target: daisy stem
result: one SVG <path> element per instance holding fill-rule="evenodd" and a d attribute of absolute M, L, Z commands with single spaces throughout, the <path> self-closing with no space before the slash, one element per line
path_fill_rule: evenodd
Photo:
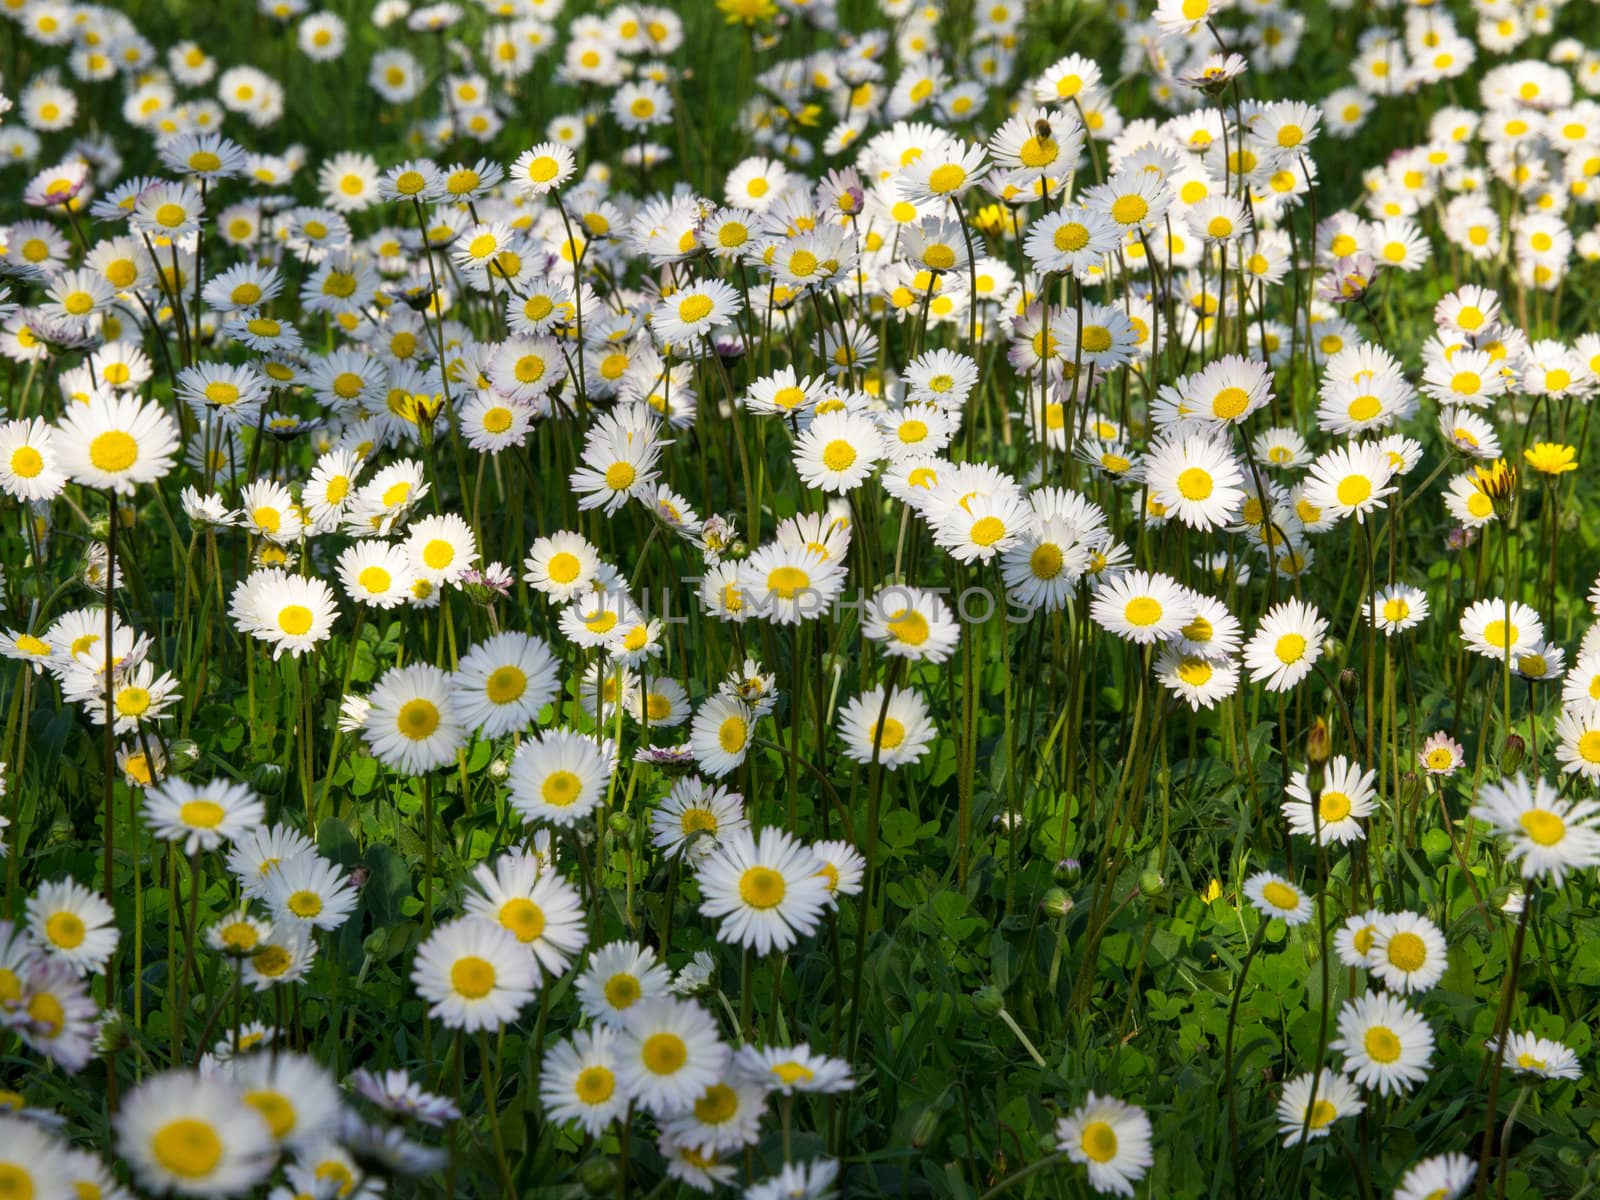
<path fill-rule="evenodd" d="M 422 787 L 424 838 L 423 927 L 425 933 L 431 931 L 433 924 L 433 886 L 435 857 L 433 789 L 431 772 L 422 775 Z"/>
<path fill-rule="evenodd" d="M 1525 895 L 1514 937 L 1495 1025 L 1494 1053 L 1478 1167 L 1475 1200 L 1483 1200 L 1487 1196 L 1489 1159 L 1493 1148 L 1499 1091 L 1504 1063 L 1504 1048 L 1519 977 L 1524 941 L 1535 898 L 1531 893 Z M 1501 1176 L 1499 1195 L 1504 1196 L 1507 1157 L 1503 1152 L 1500 1166 Z"/>
<path fill-rule="evenodd" d="M 515 1198 L 516 1191 L 508 1164 L 498 1117 L 497 1096 L 499 1078 L 493 1067 L 487 1029 L 479 1029 L 479 1047 L 485 1104 L 496 1160 L 496 1165 L 505 1197 Z"/>
<path fill-rule="evenodd" d="M 1223 1071 L 1223 1084 L 1226 1094 L 1230 1169 L 1235 1195 L 1243 1195 L 1241 1175 L 1237 1102 L 1234 1085 L 1233 1054 L 1238 1011 L 1251 964 L 1264 942 L 1269 921 L 1262 917 L 1240 967 L 1238 980 L 1234 989 L 1226 1025 Z"/>
<path fill-rule="evenodd" d="M 365 605 L 357 605 L 350 643 L 341 677 L 340 704 L 348 693 L 365 616 Z M 332 740 L 328 764 L 324 774 L 320 797 L 316 811 L 320 814 L 326 812 L 332 776 L 338 764 L 338 756 L 344 732 L 336 724 Z"/>
<path fill-rule="evenodd" d="M 117 500 L 115 491 L 107 490 L 109 511 L 105 584 L 105 666 L 105 702 L 103 782 L 104 819 L 103 890 L 107 904 L 114 903 L 114 850 L 115 838 L 114 801 L 115 767 L 113 630 L 117 529 Z"/>
<path fill-rule="evenodd" d="M 978 1200 L 991 1200 L 1031 1176 L 1064 1161 L 1066 1157 L 1065 1152 L 1057 1152 L 1034 1162 L 1007 1176 L 979 1196 Z"/>

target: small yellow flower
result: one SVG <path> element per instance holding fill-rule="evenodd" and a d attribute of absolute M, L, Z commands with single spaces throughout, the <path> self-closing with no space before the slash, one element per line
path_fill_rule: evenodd
<path fill-rule="evenodd" d="M 772 20 L 777 14 L 777 7 L 773 0 L 717 0 L 717 8 L 725 15 L 726 23 L 733 24 L 743 23 L 748 26 L 753 26 L 760 22 Z"/>
<path fill-rule="evenodd" d="M 1209 904 L 1221 896 L 1221 885 L 1218 879 L 1212 878 L 1209 882 L 1200 892 L 1200 897 L 1203 903 Z"/>
<path fill-rule="evenodd" d="M 1557 476 L 1577 469 L 1576 451 L 1575 447 L 1552 442 L 1539 442 L 1523 451 L 1524 458 L 1531 470 L 1544 475 Z"/>
<path fill-rule="evenodd" d="M 1507 500 L 1514 494 L 1517 483 L 1517 470 L 1502 458 L 1487 466 L 1475 466 L 1473 484 L 1481 492 L 1497 503 Z"/>

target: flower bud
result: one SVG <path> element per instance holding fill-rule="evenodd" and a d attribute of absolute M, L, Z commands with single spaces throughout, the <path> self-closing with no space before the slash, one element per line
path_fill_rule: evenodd
<path fill-rule="evenodd" d="M 608 1157 L 596 1157 L 588 1160 L 580 1166 L 578 1173 L 579 1181 L 588 1195 L 595 1196 L 607 1195 L 615 1190 L 618 1173 L 618 1169 L 614 1160 Z"/>
<path fill-rule="evenodd" d="M 1166 885 L 1163 876 L 1157 871 L 1153 869 L 1148 869 L 1140 873 L 1138 881 L 1139 892 L 1146 898 L 1155 898 L 1160 896 L 1164 893 Z"/>
<path fill-rule="evenodd" d="M 168 747 L 168 762 L 169 770 L 184 771 L 195 765 L 200 756 L 200 748 L 194 740 L 185 738 L 173 741 Z"/>
<path fill-rule="evenodd" d="M 1331 733 L 1327 723 L 1319 716 L 1314 721 L 1307 736 L 1306 753 L 1308 763 L 1318 768 L 1327 763 L 1331 755 L 1332 745 Z"/>
<path fill-rule="evenodd" d="M 633 830 L 633 820 L 627 813 L 620 811 L 615 811 L 607 818 L 610 831 L 615 837 L 626 839 Z"/>
<path fill-rule="evenodd" d="M 1055 884 L 1064 886 L 1075 882 L 1081 874 L 1082 869 L 1080 863 L 1077 859 L 1069 857 L 1060 860 L 1055 864 L 1052 877 Z"/>
<path fill-rule="evenodd" d="M 1500 755 L 1499 764 L 1502 774 L 1507 775 L 1515 773 L 1522 764 L 1526 756 L 1526 744 L 1520 735 L 1514 733 L 1507 735 Z"/>
<path fill-rule="evenodd" d="M 1075 906 L 1071 896 L 1062 887 L 1052 887 L 1047 889 L 1041 901 L 1041 906 L 1046 913 L 1052 916 L 1061 917 L 1072 911 Z"/>
<path fill-rule="evenodd" d="M 275 795 L 284 788 L 286 773 L 280 764 L 268 762 L 259 764 L 252 773 L 252 785 L 260 792 L 266 795 Z"/>
<path fill-rule="evenodd" d="M 1000 990 L 992 985 L 987 985 L 976 990 L 972 996 L 975 1007 L 980 1015 L 987 1017 L 996 1017 L 1004 1006 L 1003 998 Z"/>
<path fill-rule="evenodd" d="M 931 1141 L 937 1131 L 941 1114 L 936 1106 L 928 1106 L 918 1115 L 910 1136 L 911 1145 L 915 1148 L 921 1149 Z"/>

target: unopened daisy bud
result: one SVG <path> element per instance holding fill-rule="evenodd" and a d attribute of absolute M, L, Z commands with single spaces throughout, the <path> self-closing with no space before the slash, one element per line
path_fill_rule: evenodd
<path fill-rule="evenodd" d="M 923 1108 L 912 1128 L 910 1139 L 912 1147 L 919 1149 L 925 1147 L 933 1138 L 937 1130 L 941 1115 L 937 1106 L 931 1105 Z"/>
<path fill-rule="evenodd" d="M 1072 911 L 1075 906 L 1071 897 L 1063 887 L 1051 887 L 1045 892 L 1041 902 L 1041 907 L 1049 916 L 1062 917 Z"/>
<path fill-rule="evenodd" d="M 588 1195 L 597 1196 L 608 1195 L 616 1189 L 618 1173 L 618 1169 L 614 1159 L 607 1157 L 594 1157 L 581 1164 L 578 1173 L 579 1180 Z"/>
<path fill-rule="evenodd" d="M 1144 897 L 1153 899 L 1159 897 L 1165 892 L 1166 884 L 1164 877 L 1157 871 L 1150 868 L 1140 873 L 1138 884 L 1139 891 Z"/>
<path fill-rule="evenodd" d="M 609 815 L 608 822 L 610 831 L 616 838 L 626 838 L 632 833 L 634 826 L 633 819 L 625 812 L 617 811 Z"/>
<path fill-rule="evenodd" d="M 1402 808 L 1414 805 L 1420 797 L 1422 790 L 1422 779 L 1416 771 L 1408 771 L 1400 776 L 1398 800 Z"/>
<path fill-rule="evenodd" d="M 1313 723 L 1307 737 L 1306 751 L 1308 763 L 1314 767 L 1320 767 L 1327 763 L 1331 755 L 1332 743 L 1331 734 L 1327 723 L 1319 716 Z"/>
<path fill-rule="evenodd" d="M 1053 870 L 1053 879 L 1056 884 L 1064 886 L 1075 882 L 1081 873 L 1081 864 L 1077 859 L 1068 857 L 1058 861 Z"/>
<path fill-rule="evenodd" d="M 1507 736 L 1500 754 L 1499 765 L 1503 775 L 1513 775 L 1520 767 L 1526 756 L 1526 743 L 1520 735 L 1513 733 Z"/>
<path fill-rule="evenodd" d="M 1003 1010 L 1004 1004 L 1002 995 L 998 988 L 991 985 L 986 985 L 976 990 L 972 997 L 975 1009 L 984 1017 L 995 1017 Z"/>
<path fill-rule="evenodd" d="M 126 1020 L 121 1012 L 113 1008 L 103 1010 L 94 1043 L 94 1050 L 97 1055 L 109 1057 L 128 1049 L 133 1043 Z"/>
<path fill-rule="evenodd" d="M 1338 673 L 1338 686 L 1347 699 L 1353 700 L 1359 695 L 1361 684 L 1361 677 L 1359 672 L 1350 667 L 1345 667 Z"/>
<path fill-rule="evenodd" d="M 488 766 L 488 772 L 491 778 L 497 781 L 501 781 L 508 777 L 510 769 L 509 761 L 501 756 L 491 760 Z"/>
<path fill-rule="evenodd" d="M 259 764 L 252 773 L 252 784 L 261 793 L 271 795 L 276 794 L 282 790 L 285 782 L 285 771 L 280 764 L 268 762 Z"/>
<path fill-rule="evenodd" d="M 186 738 L 173 741 L 167 747 L 169 769 L 181 772 L 195 765 L 200 758 L 200 749 L 195 741 Z"/>

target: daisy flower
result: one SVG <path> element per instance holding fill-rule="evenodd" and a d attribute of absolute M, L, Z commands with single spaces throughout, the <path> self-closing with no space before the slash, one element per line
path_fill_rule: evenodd
<path fill-rule="evenodd" d="M 1278 1127 L 1286 1147 L 1303 1141 L 1328 1137 L 1333 1123 L 1343 1118 L 1359 1114 L 1365 1107 L 1354 1085 L 1342 1075 L 1327 1071 L 1299 1075 L 1285 1084 L 1277 1105 Z"/>
<path fill-rule="evenodd" d="M 1308 502 L 1333 519 L 1354 516 L 1359 523 L 1373 509 L 1383 507 L 1382 500 L 1396 489 L 1388 485 L 1395 471 L 1387 454 L 1374 443 L 1358 443 L 1329 450 L 1314 460 L 1305 484 L 1305 495 Z"/>
<path fill-rule="evenodd" d="M 25 502 L 50 500 L 60 493 L 66 482 L 66 474 L 59 465 L 54 443 L 54 429 L 40 418 L 7 421 L 0 425 L 0 486 L 8 495 Z"/>
<path fill-rule="evenodd" d="M 777 1175 L 746 1188 L 743 1200 L 823 1200 L 836 1194 L 840 1163 L 831 1159 L 813 1159 L 807 1162 L 785 1163 Z"/>
<path fill-rule="evenodd" d="M 618 1080 L 639 1107 L 658 1116 L 669 1116 L 690 1108 L 698 1097 L 721 1077 L 729 1058 L 729 1049 L 719 1038 L 716 1023 L 697 1003 L 669 997 L 641 1001 L 627 1012 L 616 1046 Z"/>
<path fill-rule="evenodd" d="M 618 759 L 615 743 L 568 729 L 550 729 L 523 742 L 512 761 L 508 781 L 510 802 L 526 822 L 570 826 L 587 817 L 601 804 Z"/>
<path fill-rule="evenodd" d="M 1424 1018 L 1401 999 L 1386 993 L 1370 993 L 1345 1002 L 1338 1015 L 1337 1038 L 1330 1043 L 1330 1049 L 1345 1056 L 1344 1071 L 1364 1087 L 1376 1089 L 1381 1095 L 1404 1094 L 1427 1078 L 1434 1048 L 1434 1033 Z"/>
<path fill-rule="evenodd" d="M 524 563 L 524 581 L 557 603 L 564 603 L 591 589 L 596 573 L 602 565 L 598 551 L 580 533 L 561 531 L 552 535 L 536 539 Z"/>
<path fill-rule="evenodd" d="M 756 838 L 743 829 L 721 839 L 716 851 L 699 862 L 696 875 L 703 899 L 700 912 L 709 917 L 719 918 L 718 939 L 765 954 L 773 949 L 788 950 L 800 936 L 814 933 L 830 893 L 811 848 L 782 831 L 768 827 Z"/>
<path fill-rule="evenodd" d="M 1090 619 L 1112 634 L 1140 645 L 1147 645 L 1175 637 L 1195 614 L 1195 605 L 1186 590 L 1168 575 L 1132 570 L 1096 590 L 1090 605 Z"/>
<path fill-rule="evenodd" d="M 855 1086 L 849 1062 L 814 1052 L 807 1043 L 802 1042 L 789 1047 L 744 1045 L 736 1054 L 736 1065 L 747 1077 L 781 1093 L 833 1094 L 849 1090 Z"/>
<path fill-rule="evenodd" d="M 479 558 L 476 542 L 470 526 L 458 514 L 447 513 L 424 517 L 411 526 L 405 542 L 405 548 L 416 575 L 438 587 L 459 582 L 461 577 Z"/>
<path fill-rule="evenodd" d="M 659 445 L 653 437 L 633 436 L 613 430 L 591 437 L 583 452 L 583 465 L 570 475 L 570 486 L 579 496 L 578 507 L 582 509 L 602 508 L 609 517 L 631 498 L 645 496 L 658 478 L 657 464 Z"/>
<path fill-rule="evenodd" d="M 741 796 L 719 785 L 709 784 L 696 777 L 677 780 L 668 794 L 651 813 L 651 840 L 670 858 L 684 856 L 697 860 L 712 852 L 722 837 L 747 828 L 748 824 Z"/>
<path fill-rule="evenodd" d="M 1367 608 L 1368 619 L 1387 636 L 1413 628 L 1427 617 L 1429 609 L 1426 593 L 1420 589 L 1403 584 L 1393 584 L 1381 590 L 1370 599 Z"/>
<path fill-rule="evenodd" d="M 138 484 L 154 482 L 170 471 L 178 446 L 178 429 L 168 414 L 157 405 L 144 403 L 135 395 L 97 392 L 83 405 L 71 405 L 52 439 L 61 469 L 77 483 L 130 496 Z"/>
<path fill-rule="evenodd" d="M 1367 969 L 1390 989 L 1402 993 L 1426 991 L 1434 986 L 1444 974 L 1447 964 L 1447 950 L 1444 937 L 1436 925 L 1425 917 L 1409 912 L 1380 915 L 1375 922 L 1373 938 L 1367 954 Z"/>
<path fill-rule="evenodd" d="M 1220 701 L 1236 692 L 1239 679 L 1239 667 L 1229 659 L 1195 653 L 1175 645 L 1164 648 L 1154 667 L 1155 674 L 1159 683 L 1188 703 L 1193 711 L 1212 708 Z"/>
<path fill-rule="evenodd" d="M 174 1191 L 203 1196 L 239 1196 L 265 1181 L 276 1163 L 277 1149 L 268 1120 L 246 1102 L 241 1087 L 223 1078 L 179 1070 L 152 1076 L 130 1090 L 113 1121 L 119 1157 L 130 1165 L 136 1178 L 149 1190 L 159 1193 Z"/>
<path fill-rule="evenodd" d="M 299 929 L 274 930 L 271 937 L 258 946 L 241 964 L 242 980 L 258 991 L 267 991 L 279 984 L 297 982 L 305 977 L 314 963 L 317 951 L 316 943 L 307 931 Z"/>
<path fill-rule="evenodd" d="M 1516 1072 L 1548 1079 L 1582 1079 L 1583 1070 L 1577 1054 L 1563 1043 L 1539 1037 L 1531 1033 L 1511 1033 L 1506 1038 L 1504 1050 L 1501 1056 L 1505 1066 Z M 1491 1052 L 1495 1049 L 1492 1038 L 1488 1046 Z"/>
<path fill-rule="evenodd" d="M 664 298 L 653 311 L 650 318 L 652 329 L 663 344 L 675 346 L 687 346 L 731 323 L 743 308 L 738 293 L 722 280 L 708 279 L 685 287 Z"/>
<path fill-rule="evenodd" d="M 383 541 L 358 541 L 341 552 L 337 560 L 336 567 L 341 586 L 355 603 L 386 610 L 408 602 L 418 577 L 403 547 Z"/>
<path fill-rule="evenodd" d="M 457 715 L 462 724 L 488 738 L 496 738 L 536 723 L 541 710 L 559 694 L 559 664 L 542 638 L 506 631 L 474 645 L 460 660 L 452 678 Z"/>
<path fill-rule="evenodd" d="M 439 1018 L 446 1027 L 470 1032 L 496 1030 L 515 1020 L 534 995 L 539 979 L 537 962 L 512 932 L 495 921 L 469 916 L 439 926 L 419 945 L 411 978 L 420 996 L 429 1003 L 429 1016 Z"/>
<path fill-rule="evenodd" d="M 329 638 L 338 610 L 331 590 L 322 580 L 288 573 L 275 567 L 254 572 L 236 586 L 231 596 L 229 613 L 240 631 L 272 645 L 274 660 L 287 651 L 295 658 Z"/>
<path fill-rule="evenodd" d="M 388 670 L 369 696 L 370 707 L 362 732 L 375 758 L 406 775 L 418 775 L 451 763 L 468 736 L 457 715 L 449 673 L 422 663 Z"/>
<path fill-rule="evenodd" d="M 1085 1101 L 1056 1124 L 1055 1142 L 1072 1161 L 1086 1164 L 1090 1184 L 1098 1193 L 1134 1196 L 1134 1183 L 1142 1179 L 1153 1163 L 1151 1122 L 1143 1110 L 1120 1100 L 1090 1092 Z"/>
<path fill-rule="evenodd" d="M 890 693 L 886 705 L 884 688 L 879 685 L 850 700 L 840 709 L 839 732 L 847 757 L 861 764 L 877 763 L 891 771 L 920 760 L 937 734 L 937 728 L 929 716 L 922 695 L 913 689 L 897 689 Z"/>
<path fill-rule="evenodd" d="M 1243 475 L 1227 446 L 1218 439 L 1201 433 L 1183 435 L 1158 442 L 1149 449 L 1143 464 L 1143 476 L 1153 496 L 1189 527 L 1208 530 L 1227 523 L 1243 501 Z"/>
<path fill-rule="evenodd" d="M 265 896 L 269 874 L 283 864 L 300 857 L 317 853 L 315 844 L 303 834 L 287 825 L 271 825 L 258 827 L 237 837 L 227 856 L 227 868 L 239 883 L 242 894 L 248 899 L 259 899 Z"/>
<path fill-rule="evenodd" d="M 540 1098 L 549 1119 L 558 1122 L 576 1121 L 591 1137 L 601 1137 L 612 1122 L 626 1113 L 630 1097 L 618 1078 L 618 1033 L 608 1026 L 598 1025 L 591 1029 L 576 1031 L 570 1039 L 559 1042 L 546 1053 L 540 1075 Z"/>
<path fill-rule="evenodd" d="M 1524 774 L 1519 774 L 1482 786 L 1469 815 L 1493 826 L 1509 842 L 1511 860 L 1520 861 L 1523 878 L 1547 877 L 1553 885 L 1560 886 L 1569 871 L 1600 865 L 1600 803 L 1586 799 L 1564 799 L 1542 778 L 1530 785 Z"/>
<path fill-rule="evenodd" d="M 79 975 L 99 973 L 115 951 L 120 936 L 111 906 L 89 889 L 70 879 L 43 883 L 26 902 L 25 909 L 28 932 L 35 943 L 50 956 L 70 964 Z"/>
<path fill-rule="evenodd" d="M 1270 872 L 1260 872 L 1248 878 L 1243 889 L 1244 893 L 1265 917 L 1282 919 L 1289 927 L 1301 925 L 1310 920 L 1314 912 L 1312 899 L 1288 879 Z"/>
<path fill-rule="evenodd" d="M 1252 682 L 1264 682 L 1268 691 L 1281 692 L 1294 687 L 1308 675 L 1319 657 L 1328 625 L 1313 606 L 1298 600 L 1288 600 L 1268 609 L 1244 650 L 1244 661 Z"/>
<path fill-rule="evenodd" d="M 1360 821 L 1371 813 L 1376 792 L 1374 785 L 1376 773 L 1372 771 L 1363 772 L 1359 766 L 1340 754 L 1327 764 L 1322 785 L 1314 801 L 1309 787 L 1307 772 L 1297 772 L 1291 777 L 1283 807 L 1292 832 L 1301 836 L 1316 837 L 1335 844 L 1364 839 L 1365 833 Z"/>
<path fill-rule="evenodd" d="M 843 567 L 837 560 L 807 546 L 791 546 L 770 543 L 761 547 L 738 565 L 737 578 L 745 609 L 778 625 L 792 625 L 808 619 L 819 619 L 830 607 L 844 581 Z"/>
<path fill-rule="evenodd" d="M 266 876 L 263 900 L 273 912 L 276 926 L 285 929 L 298 927 L 326 930 L 336 929 L 343 924 L 357 903 L 358 894 L 343 871 L 333 863 L 316 854 L 304 854 L 274 868 Z"/>
<path fill-rule="evenodd" d="M 1452 1152 L 1427 1158 L 1410 1168 L 1401 1179 L 1394 1192 L 1394 1200 L 1457 1200 L 1465 1196 L 1476 1175 L 1477 1163 L 1465 1154 Z"/>
<path fill-rule="evenodd" d="M 833 494 L 843 494 L 853 490 L 862 483 L 885 453 L 884 441 L 876 423 L 868 416 L 847 411 L 834 411 L 817 416 L 806 431 L 797 438 L 794 448 L 795 470 L 805 484 Z"/>
<path fill-rule="evenodd" d="M 859 894 L 862 890 L 866 864 L 863 856 L 848 842 L 841 840 L 826 840 L 812 843 L 812 850 L 821 865 L 819 873 L 824 879 L 832 900 L 836 903 L 839 896 Z"/>
<path fill-rule="evenodd" d="M 583 907 L 576 890 L 557 873 L 543 871 L 538 856 L 513 851 L 497 858 L 492 866 L 486 863 L 476 866 L 473 877 L 477 890 L 467 894 L 464 905 L 468 914 L 500 923 L 528 948 L 544 971 L 554 978 L 561 976 L 587 941 Z"/>
<path fill-rule="evenodd" d="M 191 855 L 202 849 L 212 850 L 258 828 L 266 818 L 264 804 L 247 785 L 218 777 L 202 787 L 171 778 L 146 791 L 143 808 L 145 819 L 158 839 L 181 844 L 183 853 Z"/>
<path fill-rule="evenodd" d="M 230 1063 L 232 1080 L 241 1092 L 242 1099 L 265 1120 L 275 1141 L 288 1148 L 312 1146 L 327 1136 L 327 1128 L 340 1119 L 342 1107 L 340 1091 L 325 1068 L 308 1055 L 275 1049 L 272 1053 L 241 1056 Z"/>
<path fill-rule="evenodd" d="M 428 1092 L 415 1083 L 403 1070 L 389 1070 L 377 1075 L 362 1068 L 351 1073 L 349 1083 L 356 1093 L 386 1112 L 415 1119 L 437 1127 L 460 1116 L 459 1109 L 453 1100 Z"/>
<path fill-rule="evenodd" d="M 1469 649 L 1480 656 L 1503 662 L 1508 653 L 1517 656 L 1544 643 L 1544 630 L 1541 619 L 1533 609 L 1519 601 L 1491 598 L 1476 601 L 1464 611 L 1460 620 L 1460 634 Z"/>
<path fill-rule="evenodd" d="M 620 1026 L 628 1010 L 640 1001 L 667 995 L 671 984 L 671 974 L 665 965 L 659 962 L 654 949 L 631 942 L 620 941 L 610 943 L 597 949 L 577 980 L 576 989 L 584 1014 L 601 1025 Z"/>

